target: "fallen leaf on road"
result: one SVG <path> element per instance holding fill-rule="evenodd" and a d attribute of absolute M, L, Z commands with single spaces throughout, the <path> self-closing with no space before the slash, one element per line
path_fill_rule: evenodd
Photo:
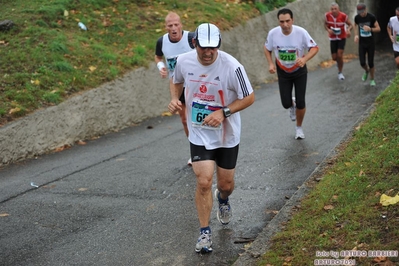
<path fill-rule="evenodd" d="M 11 114 L 16 113 L 21 111 L 21 109 L 17 107 L 15 108 L 10 109 L 9 114 Z"/>
<path fill-rule="evenodd" d="M 173 114 L 168 111 L 164 112 L 163 111 L 162 116 L 173 116 L 171 115 Z"/>
<path fill-rule="evenodd" d="M 69 148 L 72 146 L 68 144 L 66 144 L 62 146 L 55 149 L 55 152 L 59 152 Z"/>
<path fill-rule="evenodd" d="M 392 205 L 398 203 L 399 201 L 399 192 L 396 196 L 392 197 L 389 196 L 385 194 L 382 194 L 380 198 L 380 203 L 384 206 Z"/>
<path fill-rule="evenodd" d="M 325 210 L 330 210 L 334 209 L 334 206 L 332 205 L 326 205 L 322 208 Z"/>
<path fill-rule="evenodd" d="M 37 79 L 35 80 L 31 80 L 31 83 L 35 85 L 40 85 L 40 81 Z"/>
<path fill-rule="evenodd" d="M 86 142 L 85 142 L 81 140 L 77 141 L 77 144 L 80 145 L 86 145 Z"/>

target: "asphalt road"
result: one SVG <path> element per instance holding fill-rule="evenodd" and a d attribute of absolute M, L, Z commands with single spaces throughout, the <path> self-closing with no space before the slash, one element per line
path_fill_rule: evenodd
<path fill-rule="evenodd" d="M 345 81 L 338 81 L 335 67 L 311 70 L 308 77 L 307 112 L 303 126 L 306 138 L 302 140 L 294 140 L 294 123 L 289 119 L 288 112 L 281 107 L 277 83 L 264 84 L 256 90 L 256 102 L 242 113 L 242 137 L 236 174 L 236 188 L 230 199 L 233 210 L 233 219 L 226 228 L 217 223 L 215 204 L 210 223 L 213 232 L 214 252 L 206 255 L 195 254 L 194 248 L 199 232 L 197 216 L 194 201 L 195 177 L 191 168 L 185 165 L 189 155 L 189 146 L 182 129 L 178 116 L 153 118 L 137 126 L 113 133 L 63 151 L 8 166 L 0 170 L 0 265 L 226 265 L 232 265 L 244 251 L 244 245 L 258 236 L 275 215 L 297 191 L 321 163 L 348 134 L 373 103 L 378 94 L 389 85 L 396 72 L 390 47 L 376 53 L 376 88 L 361 81 L 362 70 L 357 59 L 347 62 L 344 69 Z M 257 246 L 266 244 L 258 241 Z"/>

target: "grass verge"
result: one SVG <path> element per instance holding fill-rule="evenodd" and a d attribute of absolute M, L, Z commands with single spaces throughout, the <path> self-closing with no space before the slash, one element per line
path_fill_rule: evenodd
<path fill-rule="evenodd" d="M 89 0 L 85 1 L 69 0 L 37 0 L 33 1 L 16 0 L 12 1 L 2 1 L 0 11 L 0 20 L 11 20 L 16 25 L 9 31 L 0 31 L 0 126 L 14 119 L 25 115 L 38 109 L 57 104 L 74 94 L 97 87 L 106 82 L 122 76 L 127 72 L 139 67 L 146 67 L 154 58 L 156 40 L 165 33 L 164 18 L 169 11 L 177 12 L 181 17 L 184 29 L 193 31 L 201 22 L 211 22 L 219 26 L 221 30 L 229 29 L 276 7 L 282 6 L 294 0 L 277 0 L 257 1 L 256 5 L 250 1 L 220 0 L 185 1 L 165 0 L 161 1 L 147 0 Z M 82 22 L 88 30 L 83 30 L 77 25 Z"/>
<path fill-rule="evenodd" d="M 399 203 L 384 206 L 379 202 L 383 194 L 392 197 L 399 195 L 399 74 L 389 87 L 382 92 L 376 100 L 376 107 L 368 118 L 355 129 L 352 137 L 340 146 L 337 156 L 332 159 L 324 170 L 320 181 L 311 180 L 308 184 L 312 188 L 308 195 L 303 199 L 298 209 L 294 210 L 292 219 L 284 225 L 282 230 L 273 237 L 271 247 L 263 256 L 257 265 L 293 265 L 297 266 L 306 265 L 353 265 L 343 263 L 356 263 L 356 265 L 399 265 Z M 333 260 L 339 259 L 342 264 L 315 264 L 317 259 Z M 389 254 L 371 253 L 374 251 L 395 251 Z"/>

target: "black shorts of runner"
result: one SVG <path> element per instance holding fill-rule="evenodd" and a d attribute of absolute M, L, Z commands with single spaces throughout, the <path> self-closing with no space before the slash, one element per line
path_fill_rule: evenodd
<path fill-rule="evenodd" d="M 330 46 L 331 54 L 337 53 L 338 49 L 343 50 L 344 50 L 346 42 L 346 39 L 342 39 L 340 40 L 331 40 L 330 42 Z"/>
<path fill-rule="evenodd" d="M 395 51 L 394 52 L 394 58 L 397 58 L 399 56 L 399 52 Z"/>
<path fill-rule="evenodd" d="M 181 95 L 179 99 L 182 104 L 185 104 L 185 87 L 183 87 L 183 90 Z"/>
<path fill-rule="evenodd" d="M 207 160 L 214 160 L 217 166 L 226 169 L 234 169 L 236 166 L 239 148 L 239 145 L 232 148 L 219 148 L 211 150 L 207 150 L 204 146 L 200 146 L 190 143 L 190 147 L 192 162 L 202 161 Z"/>

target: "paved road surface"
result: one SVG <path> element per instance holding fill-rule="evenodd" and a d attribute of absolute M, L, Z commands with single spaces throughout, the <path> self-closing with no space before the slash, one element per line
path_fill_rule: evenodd
<path fill-rule="evenodd" d="M 236 175 L 236 188 L 231 198 L 234 218 L 226 228 L 219 225 L 213 212 L 210 223 L 213 231 L 214 253 L 205 256 L 196 254 L 194 248 L 198 233 L 198 222 L 193 200 L 195 183 L 195 177 L 191 168 L 185 165 L 189 155 L 189 146 L 183 132 L 178 116 L 156 118 L 144 122 L 139 126 L 130 128 L 89 141 L 84 145 L 5 167 L 0 170 L 0 265 L 227 265 L 231 265 L 243 251 L 245 241 L 256 237 L 312 173 L 348 133 L 394 76 L 396 71 L 390 49 L 376 53 L 377 76 L 375 89 L 360 80 L 362 72 L 357 59 L 345 64 L 346 81 L 338 81 L 335 67 L 311 71 L 309 75 L 307 98 L 307 112 L 304 124 L 305 140 L 294 140 L 294 123 L 290 121 L 287 111 L 282 108 L 276 83 L 262 85 L 256 92 L 256 102 L 248 109 L 242 112 L 243 126 L 241 143 Z"/>

